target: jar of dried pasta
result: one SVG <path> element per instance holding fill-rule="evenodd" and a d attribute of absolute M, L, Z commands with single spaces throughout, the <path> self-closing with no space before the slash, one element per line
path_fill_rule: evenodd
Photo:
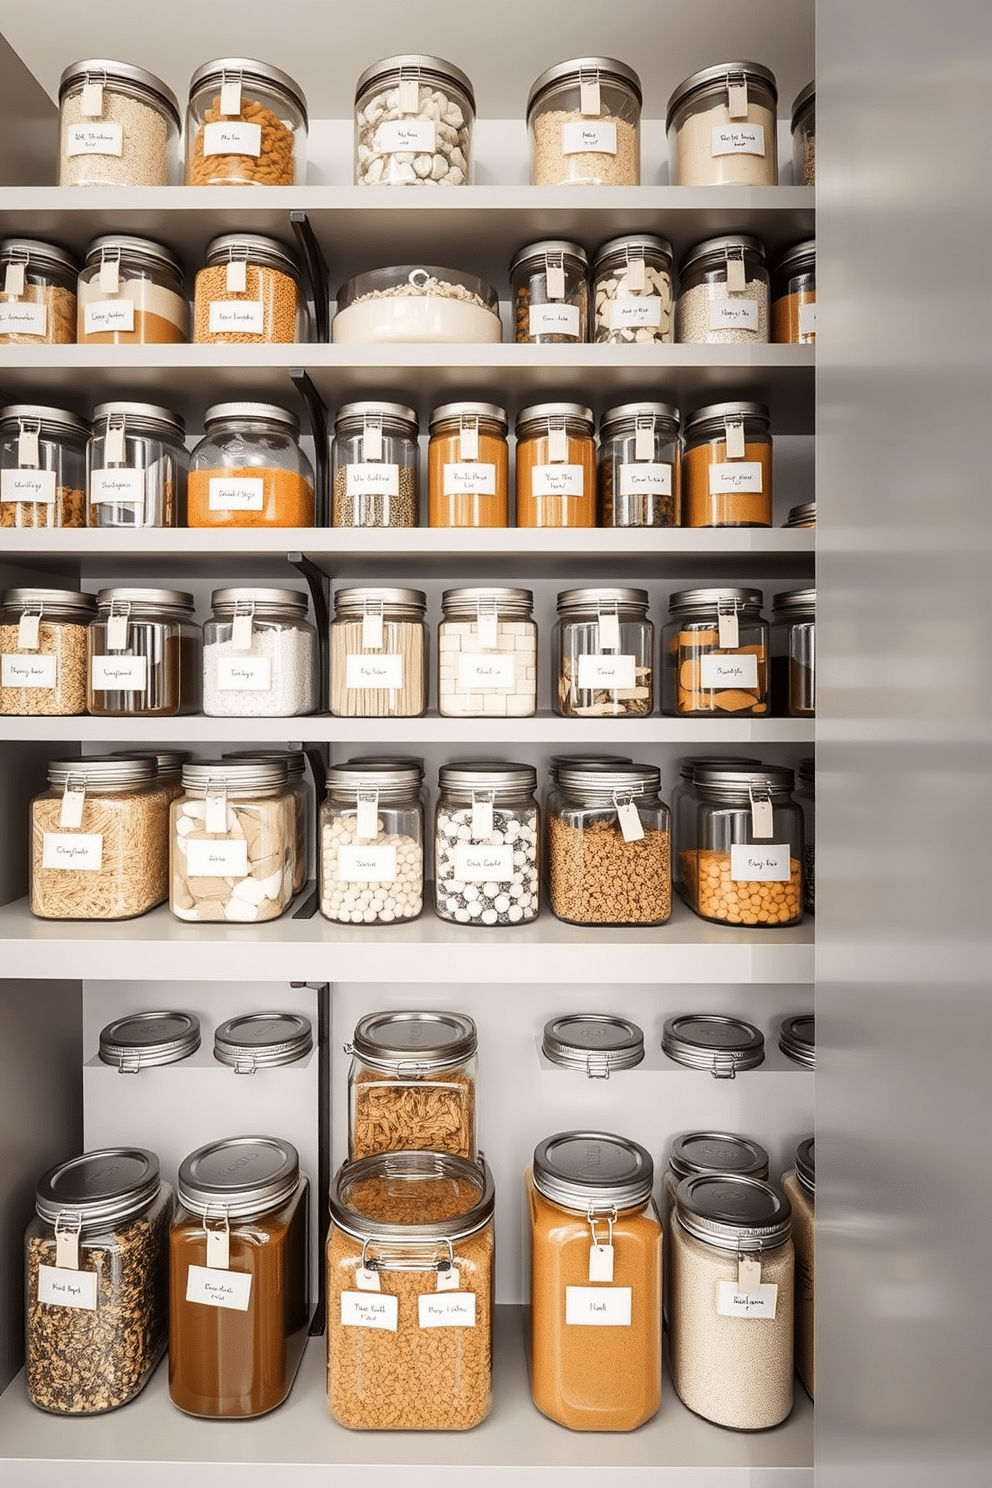
<path fill-rule="evenodd" d="M 807 240 L 793 246 L 779 260 L 772 275 L 771 338 L 774 343 L 797 344 L 816 344 L 816 248 L 814 240 Z"/>
<path fill-rule="evenodd" d="M 327 1383 L 330 1411 L 339 1423 L 352 1429 L 461 1431 L 478 1425 L 490 1411 L 494 1290 L 494 1184 L 487 1165 L 449 1153 L 412 1151 L 372 1155 L 344 1165 L 332 1181 L 330 1197 L 331 1221 L 327 1243 Z"/>
<path fill-rule="evenodd" d="M 73 591 L 28 588 L 7 590 L 0 601 L 0 714 L 27 716 L 70 716 L 86 713 L 87 665 L 87 630 L 97 608 L 93 596 Z"/>
<path fill-rule="evenodd" d="M 613 717 L 646 716 L 654 710 L 654 626 L 647 617 L 648 595 L 644 589 L 621 587 L 568 589 L 557 596 L 557 618 L 552 635 L 553 683 L 552 703 L 555 713 L 567 717 Z"/>
<path fill-rule="evenodd" d="M 680 291 L 675 313 L 676 341 L 680 343 L 753 345 L 769 342 L 769 278 L 763 246 L 757 238 L 742 233 L 704 240 L 684 255 L 679 269 Z"/>
<path fill-rule="evenodd" d="M 31 803 L 32 844 L 30 902 L 32 913 L 42 918 L 70 920 L 121 920 L 140 916 L 164 900 L 168 891 L 168 804 L 156 781 L 157 770 L 153 760 L 89 756 L 48 762 L 49 788 Z"/>
<path fill-rule="evenodd" d="M 208 344 L 264 344 L 291 343 L 304 340 L 303 328 L 304 314 L 299 265 L 285 245 L 272 238 L 250 233 L 229 233 L 213 239 L 206 247 L 205 266 L 196 274 L 193 313 L 193 342 Z"/>
<path fill-rule="evenodd" d="M 668 1317 L 671 1270 L 670 1253 L 677 1189 L 683 1178 L 697 1174 L 742 1174 L 767 1180 L 769 1167 L 767 1152 L 758 1142 L 738 1134 L 712 1131 L 690 1131 L 672 1138 L 669 1151 L 669 1163 L 662 1180 L 662 1221 L 665 1239 L 664 1296 L 664 1313 Z"/>
<path fill-rule="evenodd" d="M 330 628 L 331 664 L 331 714 L 342 717 L 381 717 L 420 716 L 426 711 L 428 679 L 426 597 L 423 591 L 404 588 L 361 588 L 338 589 L 335 598 L 335 615 Z"/>
<path fill-rule="evenodd" d="M 815 716 L 816 683 L 816 590 L 812 588 L 779 592 L 772 599 L 772 703 L 776 715 L 811 718 Z"/>
<path fill-rule="evenodd" d="M 270 186 L 303 185 L 306 177 L 307 103 L 301 88 L 288 74 L 269 64 L 240 56 L 213 60 L 198 67 L 191 78 L 186 119 L 186 184 L 192 186 Z"/>
<path fill-rule="evenodd" d="M 668 240 L 652 234 L 633 234 L 611 239 L 597 250 L 593 268 L 594 322 L 592 339 L 598 344 L 651 344 L 672 343 L 674 338 L 673 248 Z"/>
<path fill-rule="evenodd" d="M 794 1254 L 791 1238 L 791 1205 L 780 1191 L 762 1179 L 738 1174 L 699 1174 L 684 1178 L 678 1185 L 670 1243 L 669 1360 L 674 1386 L 686 1406 L 705 1419 L 739 1430 L 758 1430 L 777 1425 L 789 1415 L 793 1401 Z"/>
<path fill-rule="evenodd" d="M 472 184 L 475 99 L 471 81 L 461 69 L 439 57 L 419 54 L 403 54 L 382 59 L 364 70 L 357 80 L 355 99 L 355 185 L 456 186 Z"/>
<path fill-rule="evenodd" d="M 96 716 L 129 717 L 173 716 L 197 711 L 200 702 L 202 674 L 200 631 L 193 621 L 194 604 L 192 594 L 169 589 L 113 588 L 97 592 L 97 613 L 88 631 L 88 711 Z"/>
<path fill-rule="evenodd" d="M 293 413 L 270 403 L 232 402 L 213 405 L 205 413 L 205 435 L 191 453 L 188 492 L 188 526 L 193 527 L 312 527 L 314 523 L 314 479 L 311 463 L 299 444 L 299 421 Z"/>
<path fill-rule="evenodd" d="M 766 404 L 749 401 L 732 401 L 700 407 L 686 418 L 682 472 L 683 517 L 686 527 L 770 527 L 773 520 L 772 447 L 769 410 Z"/>
<path fill-rule="evenodd" d="M 595 422 L 590 408 L 574 403 L 544 403 L 529 406 L 520 411 L 516 420 L 516 522 L 518 527 L 594 527 L 596 523 L 596 477 Z"/>
<path fill-rule="evenodd" d="M 352 1043 L 344 1048 L 351 1057 L 349 1076 L 349 1156 L 352 1161 L 378 1153 L 412 1150 L 451 1153 L 464 1158 L 477 1158 L 476 1129 L 477 1036 L 475 1022 L 467 1015 L 444 1011 L 385 1011 L 364 1015 L 356 1025 Z"/>
<path fill-rule="evenodd" d="M 685 589 L 671 594 L 669 605 L 670 621 L 664 626 L 662 637 L 663 676 L 662 683 L 662 709 L 672 716 L 760 717 L 769 713 L 769 623 L 761 616 L 762 591 L 754 589 Z"/>
<path fill-rule="evenodd" d="M 660 1407 L 662 1383 L 661 1283 L 662 1277 L 662 1230 L 652 1192 L 654 1163 L 646 1149 L 626 1137 L 595 1131 L 565 1131 L 539 1142 L 526 1181 L 531 1254 L 529 1283 L 531 1392 L 539 1411 L 573 1431 L 631 1431 L 652 1418 Z"/>
<path fill-rule="evenodd" d="M 681 446 L 679 436 L 679 409 L 665 402 L 636 402 L 613 407 L 603 414 L 600 430 L 599 473 L 600 524 L 605 527 L 679 527 L 681 505 Z"/>
<path fill-rule="evenodd" d="M 307 779 L 307 753 L 303 750 L 269 748 L 258 746 L 254 748 L 226 751 L 223 756 L 224 760 L 261 762 L 272 761 L 286 768 L 286 788 L 292 803 L 295 828 L 295 862 L 293 878 L 293 894 L 298 893 L 307 881 L 315 815 L 315 805 L 313 793 Z"/>
<path fill-rule="evenodd" d="M 418 523 L 419 489 L 418 417 L 412 408 L 397 403 L 369 400 L 344 404 L 337 412 L 331 450 L 333 489 L 333 526 L 338 527 L 414 527 Z"/>
<path fill-rule="evenodd" d="M 442 596 L 442 619 L 438 629 L 438 710 L 442 717 L 523 717 L 535 714 L 537 698 L 537 628 L 532 616 L 533 596 L 530 590 L 503 587 L 446 589 Z"/>
<path fill-rule="evenodd" d="M 510 278 L 513 297 L 514 339 L 516 343 L 543 345 L 585 343 L 588 339 L 589 264 L 585 250 L 577 243 L 564 240 L 541 240 L 518 250 L 510 265 Z"/>
<path fill-rule="evenodd" d="M 169 249 L 150 239 L 110 234 L 97 238 L 89 245 L 77 286 L 77 339 L 80 344 L 155 344 L 184 343 L 188 340 L 189 319 L 181 263 Z"/>
<path fill-rule="evenodd" d="M 391 924 L 415 919 L 422 911 L 424 888 L 424 806 L 421 793 L 422 772 L 414 765 L 396 764 L 394 768 L 363 768 L 362 761 L 352 761 L 327 772 L 327 795 L 320 812 L 319 901 L 321 913 L 334 922 L 360 924 Z"/>
<path fill-rule="evenodd" d="M 801 90 L 794 101 L 792 108 L 791 126 L 793 157 L 793 181 L 795 185 L 813 186 L 816 180 L 816 87 L 815 80 Z"/>
<path fill-rule="evenodd" d="M 177 413 L 161 406 L 134 402 L 100 403 L 94 411 L 92 431 L 87 451 L 88 526 L 96 527 L 177 527 L 185 510 L 188 463 L 184 421 Z"/>
<path fill-rule="evenodd" d="M 634 763 L 611 770 L 583 768 L 560 769 L 554 803 L 549 803 L 547 825 L 549 901 L 554 915 L 568 923 L 583 925 L 661 925 L 671 915 L 671 828 L 669 808 L 660 798 L 661 778 L 658 768 Z"/>
<path fill-rule="evenodd" d="M 29 345 L 74 343 L 76 339 L 78 265 L 70 254 L 55 245 L 28 238 L 8 238 L 0 241 L 0 345 L 21 344 Z"/>
<path fill-rule="evenodd" d="M 35 404 L 13 404 L 0 410 L 0 527 L 36 528 L 79 527 L 86 526 L 86 450 L 90 427 L 88 421 L 69 411 Z"/>
<path fill-rule="evenodd" d="M 177 97 L 158 76 L 140 67 L 107 59 L 88 59 L 70 64 L 60 76 L 58 186 L 169 186 L 177 180 L 181 116 Z"/>
<path fill-rule="evenodd" d="M 507 419 L 505 410 L 497 405 L 478 402 L 456 402 L 435 407 L 430 418 L 430 440 L 428 448 L 428 524 L 432 527 L 507 527 L 509 519 Z"/>
<path fill-rule="evenodd" d="M 673 840 L 677 847 L 695 836 L 694 815 L 697 804 L 693 783 L 696 766 L 703 768 L 760 769 L 761 761 L 758 757 L 722 756 L 693 756 L 680 759 L 678 769 L 678 780 L 671 793 L 671 803 Z M 673 888 L 684 898 L 685 890 L 681 869 L 681 856 L 677 850 L 673 859 Z"/>
<path fill-rule="evenodd" d="M 239 587 L 214 590 L 211 599 L 211 616 L 203 628 L 203 712 L 210 717 L 292 717 L 311 713 L 317 704 L 318 639 L 315 627 L 308 620 L 308 595 L 297 590 L 262 587 Z"/>
<path fill-rule="evenodd" d="M 554 65 L 539 75 L 530 89 L 527 107 L 527 120 L 530 148 L 530 183 L 541 186 L 576 185 L 633 186 L 640 185 L 640 127 L 642 96 L 640 80 L 633 68 L 614 58 L 593 56 L 573 59 Z"/>
<path fill-rule="evenodd" d="M 777 184 L 777 89 L 774 75 L 767 67 L 746 60 L 711 65 L 687 77 L 674 91 L 668 101 L 666 126 L 670 158 L 670 183 L 675 186 L 773 186 Z"/>
<path fill-rule="evenodd" d="M 795 1254 L 795 1320 L 794 1343 L 796 1372 L 811 1398 L 815 1396 L 814 1314 L 815 1288 L 815 1140 L 811 1137 L 798 1144 L 794 1169 L 783 1176 L 782 1189 L 792 1208 L 792 1236 Z"/>
<path fill-rule="evenodd" d="M 701 917 L 718 923 L 766 928 L 796 924 L 802 917 L 803 826 L 801 809 L 792 797 L 794 774 L 790 768 L 764 765 L 760 770 L 747 770 L 696 768 L 693 786 L 698 800 L 693 835 L 679 844 L 680 865 L 687 903 Z"/>
<path fill-rule="evenodd" d="M 435 820 L 435 913 L 442 919 L 480 928 L 526 924 L 537 918 L 540 904 L 540 842 L 539 813 L 535 798 L 536 770 L 530 765 L 498 760 L 466 760 L 440 767 L 438 781 L 439 789 Z"/>

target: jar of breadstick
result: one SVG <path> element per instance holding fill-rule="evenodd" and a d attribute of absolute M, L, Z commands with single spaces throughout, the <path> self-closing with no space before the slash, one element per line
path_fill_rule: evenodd
<path fill-rule="evenodd" d="M 427 709 L 427 659 L 426 594 L 410 588 L 361 588 L 340 589 L 335 596 L 335 617 L 330 626 L 331 666 L 331 714 L 342 717 L 386 717 L 421 716 Z"/>
<path fill-rule="evenodd" d="M 693 834 L 678 845 L 684 895 L 691 908 L 704 919 L 725 924 L 773 928 L 797 923 L 802 915 L 804 833 L 801 806 L 793 799 L 794 771 L 782 766 L 767 766 L 755 771 L 697 767 L 693 777 L 698 806 L 691 824 Z"/>
<path fill-rule="evenodd" d="M 662 640 L 662 710 L 672 716 L 752 717 L 769 713 L 769 624 L 761 615 L 762 591 L 753 588 L 685 589 L 671 594 L 669 605 L 670 621 L 664 626 Z"/>
<path fill-rule="evenodd" d="M 444 1152 L 473 1159 L 477 1158 L 476 1129 L 477 1032 L 474 1021 L 467 1015 L 444 1011 L 395 1011 L 370 1013 L 361 1018 L 345 1051 L 352 1056 L 349 1078 L 349 1158 L 353 1160 L 379 1153 L 406 1150 Z"/>
<path fill-rule="evenodd" d="M 266 63 L 241 57 L 228 57 L 204 63 L 191 77 L 186 124 L 186 184 L 193 186 L 243 185 L 254 186 L 303 185 L 306 175 L 307 103 L 301 88 L 288 74 Z"/>

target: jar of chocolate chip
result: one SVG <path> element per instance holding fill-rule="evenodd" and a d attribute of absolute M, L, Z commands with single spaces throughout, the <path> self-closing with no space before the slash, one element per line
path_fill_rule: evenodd
<path fill-rule="evenodd" d="M 518 343 L 543 345 L 548 344 L 583 343 L 588 340 L 589 263 L 584 249 L 577 243 L 565 240 L 550 239 L 533 243 L 519 250 L 509 266 L 514 305 L 514 340 Z"/>
<path fill-rule="evenodd" d="M 435 821 L 435 911 L 440 918 L 467 925 L 490 926 L 529 923 L 539 912 L 539 817 L 535 798 L 536 770 L 528 765 L 491 760 L 469 761 L 443 766 L 439 773 L 439 793 Z"/>
<path fill-rule="evenodd" d="M 679 409 L 665 402 L 636 402 L 613 407 L 603 414 L 600 431 L 599 472 L 599 502 L 600 524 L 605 527 L 679 527 L 681 509 L 681 446 L 679 436 Z"/>

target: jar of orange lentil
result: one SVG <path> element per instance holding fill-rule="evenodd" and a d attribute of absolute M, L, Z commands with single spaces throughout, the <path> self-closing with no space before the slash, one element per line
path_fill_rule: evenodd
<path fill-rule="evenodd" d="M 228 233 L 212 240 L 206 247 L 206 266 L 196 274 L 194 304 L 194 342 L 210 344 L 260 344 L 293 343 L 303 339 L 303 306 L 298 265 L 288 250 L 275 239 L 247 233 Z"/>
<path fill-rule="evenodd" d="M 470 1016 L 446 1011 L 385 1011 L 364 1015 L 357 1024 L 352 1043 L 344 1048 L 352 1057 L 349 1079 L 349 1152 L 352 1160 L 378 1153 L 407 1150 L 446 1152 L 473 1159 L 477 1156 L 476 1127 L 477 1030 Z"/>
<path fill-rule="evenodd" d="M 229 57 L 206 62 L 191 77 L 186 124 L 186 184 L 190 186 L 214 186 L 235 185 L 262 186 L 302 185 L 306 177 L 307 104 L 299 83 L 278 68 L 249 58 Z"/>
<path fill-rule="evenodd" d="M 698 409 L 686 419 L 682 468 L 683 521 L 687 527 L 767 527 L 772 525 L 772 444 L 768 406 L 762 403 L 737 401 L 711 405 Z"/>
<path fill-rule="evenodd" d="M 191 454 L 188 487 L 188 526 L 192 527 L 310 527 L 314 525 L 314 494 L 312 466 L 299 445 L 299 423 L 295 415 L 271 403 L 233 402 L 210 406 L 205 413 L 206 434 Z"/>
<path fill-rule="evenodd" d="M 772 279 L 771 330 L 773 343 L 816 344 L 816 249 L 814 240 L 806 240 L 791 247 L 778 262 Z"/>
<path fill-rule="evenodd" d="M 697 802 L 692 835 L 678 845 L 681 875 L 686 901 L 700 917 L 720 923 L 761 927 L 780 927 L 797 923 L 802 917 L 803 860 L 803 821 L 801 808 L 793 798 L 794 772 L 787 767 L 767 766 L 755 771 L 697 767 L 693 777 Z"/>
<path fill-rule="evenodd" d="M 521 410 L 516 419 L 516 522 L 519 527 L 596 527 L 596 457 L 593 416 L 590 409 L 578 404 L 561 402 L 533 405 Z"/>
<path fill-rule="evenodd" d="M 431 413 L 428 455 L 428 522 L 431 527 L 506 527 L 508 523 L 508 468 L 507 419 L 505 410 L 494 404 L 475 402 L 456 402 L 440 406 Z"/>

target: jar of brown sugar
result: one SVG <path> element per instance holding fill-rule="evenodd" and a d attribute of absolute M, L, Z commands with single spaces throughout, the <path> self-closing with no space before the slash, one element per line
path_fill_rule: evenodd
<path fill-rule="evenodd" d="M 87 708 L 95 716 L 128 717 L 164 717 L 195 712 L 199 706 L 202 684 L 200 631 L 193 621 L 194 603 L 192 594 L 169 589 L 113 588 L 98 591 L 98 611 L 88 631 L 89 674 Z"/>
<path fill-rule="evenodd" d="M 779 260 L 772 277 L 771 338 L 774 343 L 797 344 L 816 344 L 816 241 L 808 240 L 792 246 Z"/>
<path fill-rule="evenodd" d="M 505 410 L 492 403 L 458 402 L 439 406 L 431 414 L 428 453 L 428 522 L 431 527 L 507 527 L 509 518 L 507 420 Z"/>
<path fill-rule="evenodd" d="M 702 918 L 725 924 L 770 928 L 796 924 L 802 917 L 803 814 L 793 797 L 794 771 L 776 765 L 754 770 L 696 768 L 693 783 L 698 800 L 692 837 L 679 844 L 680 864 L 687 902 Z"/>
<path fill-rule="evenodd" d="M 617 406 L 604 413 L 600 426 L 599 485 L 600 522 L 603 527 L 679 527 L 681 499 L 681 447 L 679 437 L 679 409 L 666 402 L 638 402 Z"/>
<path fill-rule="evenodd" d="M 362 1016 L 345 1051 L 352 1056 L 349 1074 L 349 1154 L 351 1161 L 378 1153 L 406 1150 L 445 1152 L 472 1159 L 477 1156 L 476 1128 L 477 1033 L 474 1021 L 466 1015 L 450 1012 L 386 1011 Z"/>
<path fill-rule="evenodd" d="M 814 1317 L 815 1286 L 815 1143 L 812 1137 L 801 1142 L 796 1149 L 794 1169 L 783 1176 L 782 1189 L 792 1208 L 792 1236 L 795 1254 L 795 1327 L 794 1338 L 796 1371 L 811 1398 L 815 1397 Z"/>
<path fill-rule="evenodd" d="M 314 480 L 311 464 L 299 443 L 299 422 L 294 414 L 273 404 L 249 402 L 234 402 L 212 405 L 205 412 L 205 435 L 191 453 L 188 489 L 188 526 L 193 527 L 312 527 L 314 523 Z"/>
<path fill-rule="evenodd" d="M 551 910 L 561 921 L 581 925 L 661 925 L 671 915 L 671 844 L 669 807 L 660 799 L 661 772 L 654 766 L 633 764 L 610 771 L 589 769 L 560 769 L 554 799 L 548 803 L 548 882 Z"/>
<path fill-rule="evenodd" d="M 593 56 L 573 59 L 551 66 L 536 79 L 528 96 L 527 121 L 530 145 L 530 183 L 539 186 L 580 185 L 635 186 L 640 184 L 640 127 L 642 95 L 639 77 L 632 67 L 614 58 Z"/>
<path fill-rule="evenodd" d="M 15 715 L 71 716 L 86 713 L 87 665 L 87 630 L 97 607 L 91 595 L 71 591 L 26 588 L 9 590 L 3 595 L 0 610 L 0 714 Z"/>
<path fill-rule="evenodd" d="M 184 511 L 189 458 L 185 443 L 185 425 L 179 414 L 158 405 L 133 402 L 102 403 L 96 407 L 87 454 L 88 523 L 89 527 L 176 527 Z"/>
<path fill-rule="evenodd" d="M 204 266 L 195 277 L 193 342 L 209 344 L 271 344 L 304 341 L 302 303 L 299 266 L 291 253 L 278 240 L 251 233 L 226 233 L 207 244 Z"/>
<path fill-rule="evenodd" d="M 88 59 L 70 64 L 61 75 L 59 90 L 59 141 L 58 186 L 170 186 L 177 180 L 181 117 L 178 99 L 160 78 L 141 67 L 107 59 Z"/>
<path fill-rule="evenodd" d="M 682 480 L 684 523 L 690 527 L 769 527 L 773 521 L 772 450 L 769 409 L 764 403 L 737 401 L 704 406 L 688 416 L 685 426 Z"/>
<path fill-rule="evenodd" d="M 82 344 L 154 344 L 185 343 L 188 338 L 188 309 L 180 263 L 170 250 L 148 239 L 107 234 L 94 240 L 88 247 L 77 287 L 77 341 Z"/>
<path fill-rule="evenodd" d="M 74 343 L 76 339 L 78 266 L 72 256 L 57 246 L 27 238 L 8 238 L 0 242 L 0 345 L 21 344 L 29 345 Z"/>
<path fill-rule="evenodd" d="M 369 400 L 344 404 L 337 413 L 331 453 L 333 477 L 333 526 L 338 527 L 415 527 L 419 521 L 419 469 L 418 420 L 414 409 L 397 403 Z"/>
<path fill-rule="evenodd" d="M 197 68 L 191 79 L 186 121 L 186 184 L 192 186 L 270 186 L 303 185 L 306 177 L 307 103 L 301 88 L 289 75 L 270 64 L 242 57 L 228 57 L 210 61 Z"/>
<path fill-rule="evenodd" d="M 578 243 L 562 240 L 541 240 L 518 250 L 509 267 L 514 309 L 514 339 L 516 343 L 543 345 L 585 343 L 588 338 L 589 263 L 585 251 Z"/>
<path fill-rule="evenodd" d="M 573 403 L 543 403 L 522 409 L 516 418 L 516 522 L 518 527 L 594 527 L 596 523 L 596 457 L 593 414 L 589 408 Z"/>
<path fill-rule="evenodd" d="M 671 594 L 669 607 L 671 619 L 663 629 L 662 646 L 663 669 L 662 710 L 672 716 L 761 716 L 769 713 L 769 625 L 761 615 L 762 593 L 759 589 L 687 589 Z"/>
<path fill-rule="evenodd" d="M 774 75 L 767 67 L 746 60 L 708 66 L 686 78 L 673 92 L 668 102 L 666 123 L 670 157 L 670 183 L 675 186 L 773 186 L 777 184 L 777 90 Z"/>
<path fill-rule="evenodd" d="M 90 427 L 88 421 L 66 410 L 33 404 L 15 404 L 0 410 L 0 527 L 28 528 L 82 527 L 86 525 L 86 448 Z"/>
<path fill-rule="evenodd" d="M 680 291 L 675 313 L 676 341 L 680 343 L 755 345 L 769 342 L 769 278 L 763 246 L 757 238 L 742 233 L 704 240 L 684 255 L 679 269 Z"/>

